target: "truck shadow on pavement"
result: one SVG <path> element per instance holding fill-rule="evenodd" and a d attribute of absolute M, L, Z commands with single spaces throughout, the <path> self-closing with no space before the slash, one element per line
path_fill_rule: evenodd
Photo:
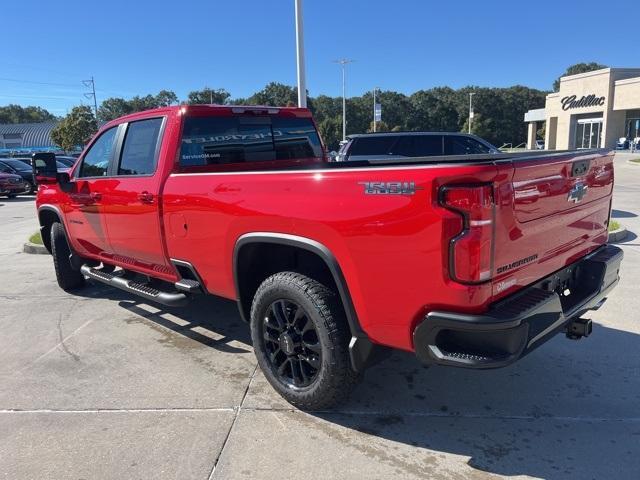
<path fill-rule="evenodd" d="M 621 210 L 613 209 L 611 213 L 612 218 L 616 219 L 623 218 L 634 218 L 638 216 L 637 214 L 632 212 Z"/>
<path fill-rule="evenodd" d="M 426 474 L 434 471 L 433 451 L 470 457 L 466 464 L 475 469 L 504 476 L 527 475 L 544 479 L 637 478 L 640 473 L 640 358 L 639 335 L 595 324 L 592 337 L 576 342 L 567 340 L 561 334 L 517 363 L 504 369 L 479 371 L 441 367 L 423 368 L 412 354 L 399 352 L 366 373 L 363 383 L 345 408 L 345 415 L 317 414 L 320 418 L 378 438 L 418 447 L 410 457 L 406 458 L 406 451 L 394 452 L 387 442 L 351 442 L 353 446 L 371 451 L 407 473 L 420 469 Z"/>
<path fill-rule="evenodd" d="M 526 475 L 544 479 L 637 478 L 640 471 L 640 354 L 638 334 L 594 324 L 594 334 L 589 338 L 574 342 L 560 335 L 512 366 L 496 370 L 470 370 L 440 367 L 424 368 L 412 354 L 399 352 L 369 370 L 347 403 L 329 412 L 311 412 L 307 415 L 294 415 L 292 427 L 307 429 L 314 439 L 320 431 L 334 445 L 337 441 L 345 450 L 391 467 L 399 477 L 426 477 L 452 471 L 452 455 L 468 457 L 466 463 L 472 470 L 505 476 Z M 248 326 L 240 319 L 235 302 L 214 297 L 196 297 L 188 307 L 171 308 L 152 305 L 124 292 L 100 286 L 92 286 L 83 291 L 82 296 L 111 299 L 133 314 L 217 350 L 239 353 L 252 351 Z M 268 388 L 264 408 L 287 412 L 292 408 Z M 203 329 L 213 332 L 212 336 L 201 333 Z"/>
<path fill-rule="evenodd" d="M 91 286 L 78 292 L 80 295 L 91 298 L 106 298 L 117 302 L 120 307 L 135 315 L 211 348 L 228 353 L 246 353 L 252 351 L 249 328 L 239 317 L 236 302 L 213 296 L 196 296 L 187 307 L 168 307 L 147 302 L 135 296 L 116 289 L 99 285 L 91 284 Z M 248 345 L 247 348 L 240 348 L 229 344 L 232 340 Z"/>

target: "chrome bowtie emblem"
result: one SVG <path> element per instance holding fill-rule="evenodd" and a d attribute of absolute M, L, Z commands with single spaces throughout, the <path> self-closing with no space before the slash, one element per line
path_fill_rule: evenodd
<path fill-rule="evenodd" d="M 570 191 L 568 195 L 567 201 L 578 203 L 583 199 L 586 194 L 588 187 L 582 183 L 577 183 Z"/>

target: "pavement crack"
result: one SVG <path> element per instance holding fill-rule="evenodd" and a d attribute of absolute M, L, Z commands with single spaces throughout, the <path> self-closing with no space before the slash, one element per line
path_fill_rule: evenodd
<path fill-rule="evenodd" d="M 36 364 L 46 357 L 50 354 L 57 350 L 61 345 L 75 335 L 81 330 L 88 325 L 93 322 L 93 319 L 88 320 L 70 334 L 63 338 L 61 342 L 59 342 L 54 346 L 46 352 L 35 359 L 34 361 L 29 363 L 16 373 L 22 373 Z"/>
<path fill-rule="evenodd" d="M 80 356 L 70 350 L 66 344 L 66 339 L 63 334 L 62 329 L 62 324 L 64 316 L 63 314 L 60 314 L 58 320 L 57 325 L 59 344 L 62 347 L 63 351 L 76 361 L 80 361 Z M 75 307 L 75 302 L 71 307 L 67 315 L 70 315 Z"/>
<path fill-rule="evenodd" d="M 212 480 L 214 475 L 220 459 L 221 459 L 225 449 L 243 406 L 249 390 L 254 378 L 258 368 L 258 364 L 256 364 L 243 394 L 243 396 L 239 405 L 235 410 L 235 414 L 230 427 L 224 440 L 222 446 L 218 455 L 216 458 L 208 479 Z"/>

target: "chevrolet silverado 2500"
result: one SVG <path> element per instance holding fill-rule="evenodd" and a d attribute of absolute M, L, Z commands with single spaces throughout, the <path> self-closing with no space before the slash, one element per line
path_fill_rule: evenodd
<path fill-rule="evenodd" d="M 508 366 L 561 331 L 573 339 L 589 335 L 592 324 L 582 314 L 600 306 L 618 281 L 622 250 L 606 243 L 614 176 L 612 152 L 597 150 L 569 152 L 451 156 L 329 162 L 309 110 L 265 107 L 177 106 L 133 114 L 104 124 L 70 172 L 57 172 L 53 154 L 35 154 L 33 164 L 38 185 L 37 210 L 45 246 L 52 253 L 58 285 L 68 291 L 82 287 L 87 279 L 116 287 L 151 301 L 170 306 L 184 306 L 194 295 L 216 295 L 237 301 L 241 317 L 249 323 L 258 363 L 271 385 L 293 405 L 310 409 L 327 408 L 346 396 L 364 368 L 390 348 L 413 352 L 423 363 L 475 368 Z"/>

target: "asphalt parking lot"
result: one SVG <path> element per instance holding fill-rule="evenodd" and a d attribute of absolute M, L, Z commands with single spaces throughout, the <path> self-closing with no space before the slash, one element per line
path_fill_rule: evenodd
<path fill-rule="evenodd" d="M 503 370 L 479 371 L 423 367 L 409 354 L 397 353 L 368 372 L 349 403 L 333 412 L 309 414 L 294 410 L 274 393 L 256 367 L 247 326 L 241 323 L 234 302 L 212 298 L 198 298 L 190 307 L 179 309 L 159 308 L 124 293 L 94 285 L 72 296 L 57 288 L 50 256 L 21 254 L 22 242 L 38 228 L 32 198 L 0 199 L 0 477 L 14 479 L 175 478 L 179 479 L 386 478 L 479 479 L 505 477 L 559 479 L 640 479 L 640 241 L 634 232 L 640 232 L 640 166 L 629 165 L 623 155 L 617 156 L 614 216 L 632 232 L 622 245 L 625 254 L 620 285 L 601 309 L 589 315 L 595 322 L 593 335 L 576 343 L 559 336 L 518 363 Z"/>

